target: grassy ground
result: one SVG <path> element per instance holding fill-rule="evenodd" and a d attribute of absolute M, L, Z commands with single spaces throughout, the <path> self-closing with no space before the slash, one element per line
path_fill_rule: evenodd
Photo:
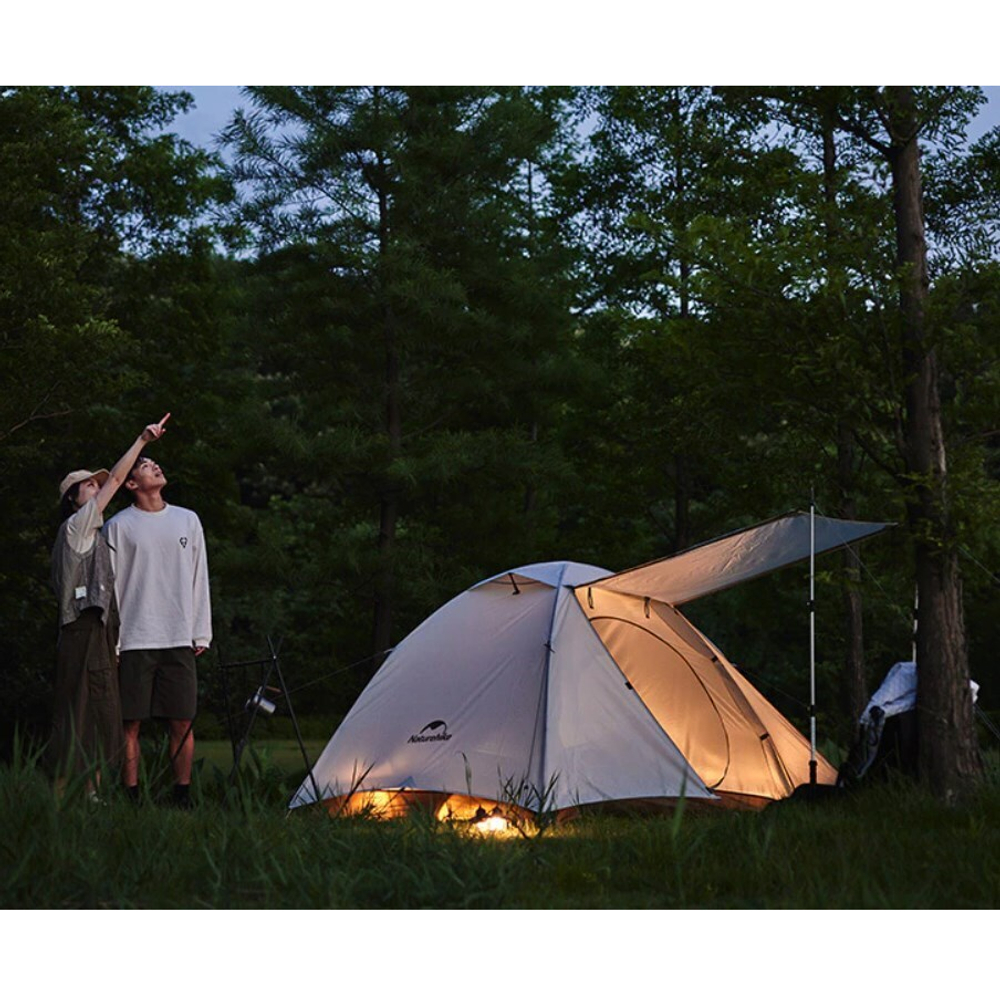
<path fill-rule="evenodd" d="M 137 808 L 112 793 L 104 806 L 86 801 L 82 783 L 71 784 L 59 801 L 34 758 L 21 756 L 0 770 L 0 906 L 8 908 L 786 908 L 994 908 L 1000 899 L 1000 787 L 994 782 L 963 808 L 946 809 L 912 786 L 889 786 L 817 804 L 781 803 L 759 813 L 679 814 L 656 818 L 607 817 L 583 819 L 532 838 L 484 839 L 472 832 L 417 819 L 397 822 L 333 820 L 318 812 L 287 814 L 284 805 L 299 777 L 286 775 L 263 750 L 250 757 L 238 785 L 230 785 L 228 761 L 221 767 L 206 761 L 206 743 L 194 787 L 197 809 L 180 812 L 164 804 L 170 778 L 156 779 L 156 758 L 150 759 L 152 791 Z"/>
<path fill-rule="evenodd" d="M 242 767 L 262 767 L 266 770 L 276 768 L 289 779 L 304 777 L 307 766 L 303 758 L 298 741 L 294 739 L 270 739 L 265 741 L 253 743 L 253 750 L 248 754 L 244 751 Z M 231 743 L 227 740 L 206 740 L 198 738 L 195 747 L 195 761 L 210 770 L 214 768 L 230 774 L 233 764 L 233 753 Z M 309 762 L 314 763 L 327 742 L 326 738 L 322 740 L 303 740 Z"/>

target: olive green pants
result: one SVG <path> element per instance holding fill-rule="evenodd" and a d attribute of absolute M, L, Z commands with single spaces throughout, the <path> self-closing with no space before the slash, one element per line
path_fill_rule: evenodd
<path fill-rule="evenodd" d="M 53 729 L 50 745 L 53 766 L 58 775 L 79 773 L 102 761 L 119 764 L 123 745 L 123 734 L 116 654 L 118 623 L 116 610 L 112 605 L 108 626 L 104 622 L 98 609 L 87 609 L 75 621 L 61 627 L 57 648 L 54 700 Z"/>

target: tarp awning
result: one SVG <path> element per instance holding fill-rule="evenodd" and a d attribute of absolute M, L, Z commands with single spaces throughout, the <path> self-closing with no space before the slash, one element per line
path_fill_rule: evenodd
<path fill-rule="evenodd" d="M 615 574 L 593 583 L 594 587 L 650 598 L 674 605 L 680 605 L 808 558 L 810 554 L 810 513 L 798 512 L 739 531 L 671 556 Z M 820 553 L 858 541 L 888 528 L 894 524 L 851 521 L 815 516 L 815 552 Z"/>

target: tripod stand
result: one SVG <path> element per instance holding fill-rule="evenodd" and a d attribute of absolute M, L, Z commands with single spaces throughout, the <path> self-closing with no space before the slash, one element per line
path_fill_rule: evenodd
<path fill-rule="evenodd" d="M 269 636 L 267 640 L 270 656 L 257 660 L 220 663 L 220 669 L 223 693 L 226 704 L 227 721 L 233 754 L 233 767 L 230 774 L 230 784 L 235 781 L 243 753 L 250 741 L 250 737 L 258 715 L 272 715 L 278 707 L 271 699 L 281 697 L 286 704 L 303 760 L 317 801 L 320 796 L 293 707 L 288 689 L 279 663 L 278 650 Z M 237 738 L 233 713 L 230 707 L 230 694 L 228 673 L 234 669 L 245 669 L 254 667 L 260 668 L 260 678 L 257 689 L 246 702 L 245 711 L 250 714 L 241 737 Z M 277 681 L 276 685 L 271 684 L 272 679 Z"/>

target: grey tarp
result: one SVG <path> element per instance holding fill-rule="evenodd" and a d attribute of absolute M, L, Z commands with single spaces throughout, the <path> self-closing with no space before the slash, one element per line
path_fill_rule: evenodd
<path fill-rule="evenodd" d="M 810 557 L 810 513 L 798 512 L 739 531 L 671 556 L 618 573 L 594 583 L 594 587 L 655 599 L 673 605 L 680 605 L 771 572 Z M 860 540 L 890 527 L 890 523 L 859 522 L 815 516 L 815 550 L 817 554 Z"/>

